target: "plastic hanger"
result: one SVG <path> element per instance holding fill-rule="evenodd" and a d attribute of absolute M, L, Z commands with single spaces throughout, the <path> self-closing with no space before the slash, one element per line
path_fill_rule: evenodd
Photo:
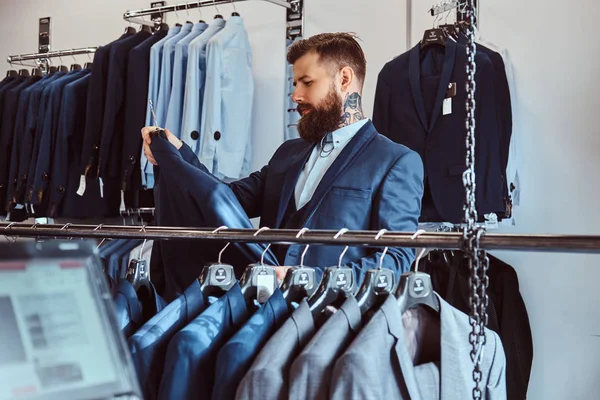
<path fill-rule="evenodd" d="M 256 264 L 250 264 L 245 270 L 240 280 L 241 290 L 248 304 L 252 304 L 255 298 L 260 304 L 264 304 L 275 290 L 277 286 L 277 279 L 274 267 L 265 265 L 264 262 L 264 257 L 271 245 L 270 243 L 262 253 L 260 262 Z M 255 238 L 260 233 L 270 228 L 266 227 L 262 227 L 254 234 Z"/>
<path fill-rule="evenodd" d="M 379 260 L 379 265 L 378 269 L 368 270 L 356 295 L 357 301 L 363 315 L 369 310 L 373 310 L 384 302 L 388 295 L 394 292 L 396 279 L 392 270 L 382 268 L 383 260 L 389 248 L 385 247 Z M 374 239 L 379 240 L 387 231 L 386 229 L 381 229 Z"/>
<path fill-rule="evenodd" d="M 76 62 L 77 61 L 73 55 L 70 56 L 72 56 L 75 63 L 73 64 L 71 64 L 70 70 L 73 71 L 77 71 L 82 69 L 81 65 Z"/>
<path fill-rule="evenodd" d="M 42 77 L 43 75 L 43 73 L 41 69 L 39 68 L 33 68 L 31 74 L 31 76 L 35 76 Z"/>
<path fill-rule="evenodd" d="M 416 307 L 420 305 L 424 305 L 429 307 L 439 313 L 440 307 L 439 301 L 433 289 L 430 275 L 422 272 L 418 272 L 418 266 L 420 261 L 427 249 L 423 247 L 415 262 L 415 272 L 411 271 L 406 273 L 401 276 L 396 296 L 402 315 L 408 310 Z M 418 236 L 427 231 L 419 229 L 412 238 L 414 241 Z"/>
<path fill-rule="evenodd" d="M 347 245 L 340 255 L 337 267 L 330 267 L 325 269 L 323 277 L 319 286 L 316 292 L 308 301 L 313 316 L 319 315 L 327 306 L 335 303 L 339 300 L 344 300 L 353 295 L 356 289 L 356 285 L 354 272 L 351 268 L 341 267 L 342 259 L 349 247 Z M 337 239 L 349 230 L 344 228 L 333 237 Z"/>
<path fill-rule="evenodd" d="M 304 265 L 304 258 L 309 247 L 308 243 L 301 256 L 300 265 L 291 268 L 287 271 L 281 286 L 283 297 L 287 300 L 288 304 L 293 302 L 298 303 L 304 298 L 313 296 L 316 291 L 318 286 L 316 272 L 314 268 L 306 267 Z M 303 228 L 296 237 L 300 237 L 310 229 L 307 228 Z"/>
<path fill-rule="evenodd" d="M 435 45 L 439 45 L 445 47 L 448 36 L 446 32 L 438 27 L 435 27 L 435 23 L 438 19 L 438 15 L 434 21 L 434 28 L 426 30 L 420 43 L 421 50 Z"/>
<path fill-rule="evenodd" d="M 203 18 L 202 12 L 201 9 L 200 1 L 198 0 L 197 3 L 197 10 L 199 11 L 200 17 L 199 23 L 206 23 L 204 19 Z"/>
<path fill-rule="evenodd" d="M 228 242 L 219 253 L 217 262 L 206 265 L 203 269 L 199 279 L 200 286 L 205 299 L 206 299 L 210 296 L 224 295 L 236 282 L 234 267 L 232 265 L 221 263 L 222 255 L 225 250 L 230 244 L 230 242 Z M 223 229 L 228 229 L 225 225 L 216 229 L 212 232 L 213 234 Z"/>
<path fill-rule="evenodd" d="M 29 71 L 26 69 L 20 69 L 18 73 L 19 75 L 20 76 L 29 77 L 30 75 Z"/>
<path fill-rule="evenodd" d="M 15 70 L 9 70 L 8 72 L 7 70 L 7 75 L 5 76 L 10 77 L 14 77 L 18 76 L 18 72 Z"/>
<path fill-rule="evenodd" d="M 133 259 L 130 261 L 126 272 L 125 279 L 129 281 L 132 285 L 136 291 L 143 287 L 150 288 L 150 281 L 149 272 L 148 268 L 147 261 L 142 258 L 144 247 L 147 242 L 147 239 L 144 239 L 137 259 Z M 142 226 L 141 231 L 145 233 L 146 229 L 145 226 Z"/>

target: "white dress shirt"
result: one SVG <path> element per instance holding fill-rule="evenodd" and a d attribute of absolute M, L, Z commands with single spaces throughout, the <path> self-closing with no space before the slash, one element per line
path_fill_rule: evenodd
<path fill-rule="evenodd" d="M 295 188 L 295 197 L 296 207 L 298 210 L 305 206 L 311 199 L 321 180 L 336 159 L 350 141 L 369 120 L 366 118 L 362 120 L 341 128 L 331 133 L 327 134 L 323 141 L 315 146 L 297 181 Z"/>

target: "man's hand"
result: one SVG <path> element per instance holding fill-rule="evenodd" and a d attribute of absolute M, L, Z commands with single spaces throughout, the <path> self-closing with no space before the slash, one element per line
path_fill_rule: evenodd
<path fill-rule="evenodd" d="M 141 130 L 143 141 L 143 146 L 144 152 L 149 162 L 150 162 L 154 165 L 158 165 L 150 149 L 150 145 L 152 141 L 150 134 L 151 132 L 161 128 L 154 126 L 148 126 L 150 127 L 145 127 Z M 167 137 L 168 141 L 172 144 L 179 150 L 184 143 L 180 140 L 167 129 L 164 129 Z"/>
<path fill-rule="evenodd" d="M 278 283 L 281 284 L 287 273 L 287 271 L 292 267 L 287 266 L 284 266 L 280 267 L 275 267 L 275 270 L 277 278 Z"/>

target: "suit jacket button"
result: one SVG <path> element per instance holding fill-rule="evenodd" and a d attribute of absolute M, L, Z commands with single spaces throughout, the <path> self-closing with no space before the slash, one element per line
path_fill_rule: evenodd
<path fill-rule="evenodd" d="M 2 184 L 0 184 L 0 189 L 4 189 L 4 185 Z"/>
<path fill-rule="evenodd" d="M 65 187 L 63 185 L 59 185 L 57 189 L 58 192 L 62 194 L 63 193 L 65 192 Z"/>
<path fill-rule="evenodd" d="M 198 140 L 200 135 L 199 136 L 199 132 L 195 131 L 192 131 L 190 135 L 193 140 Z"/>
<path fill-rule="evenodd" d="M 93 148 L 94 151 L 98 151 L 99 150 L 99 146 L 97 145 L 96 144 Z"/>
<path fill-rule="evenodd" d="M 46 172 L 44 172 L 42 177 L 45 181 L 49 180 L 49 174 Z"/>
<path fill-rule="evenodd" d="M 130 155 L 128 159 L 129 159 L 130 164 L 133 164 L 131 165 L 135 164 L 136 159 L 135 158 L 133 155 Z"/>
<path fill-rule="evenodd" d="M 221 139 L 221 133 L 218 131 L 217 130 L 214 134 L 214 139 L 217 141 Z"/>

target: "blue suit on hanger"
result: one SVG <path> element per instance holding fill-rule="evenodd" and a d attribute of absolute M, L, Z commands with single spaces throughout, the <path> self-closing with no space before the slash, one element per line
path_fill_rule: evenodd
<path fill-rule="evenodd" d="M 209 174 L 204 172 L 187 162 L 183 158 L 197 160 L 196 156 L 187 145 L 179 151 L 165 139 L 156 136 L 152 142 L 151 148 L 155 158 L 161 167 L 154 191 L 156 206 L 156 223 L 163 226 L 216 227 L 224 225 L 230 228 L 254 228 L 234 194 L 228 186 Z M 194 240 L 180 240 L 159 241 L 162 257 L 162 270 L 152 270 L 151 275 L 154 281 L 164 275 L 165 290 L 160 292 L 168 301 L 174 298 L 199 277 L 204 265 L 217 260 L 220 251 L 226 243 L 205 242 Z M 222 261 L 235 266 L 236 276 L 240 276 L 247 265 L 258 261 L 265 248 L 265 244 L 253 243 L 232 243 L 223 254 Z M 279 265 L 273 252 L 269 249 L 265 255 L 265 263 L 271 265 Z"/>
<path fill-rule="evenodd" d="M 291 311 L 279 288 L 276 289 L 272 296 L 221 349 L 218 354 L 215 372 L 215 382 L 212 394 L 212 400 L 235 400 L 236 392 L 238 385 L 250 368 L 254 359 L 268 340 L 290 315 Z"/>
<path fill-rule="evenodd" d="M 215 367 L 219 350 L 222 346 L 249 318 L 251 313 L 242 294 L 239 284 L 235 284 L 224 296 L 220 298 L 177 334 L 171 341 L 168 348 L 163 377 L 160 385 L 159 400 L 183 399 L 208 400 L 212 398 Z"/>
<path fill-rule="evenodd" d="M 150 288 L 142 287 L 136 291 L 129 281 L 123 279 L 118 282 L 117 290 L 114 299 L 115 310 L 119 327 L 123 334 L 127 338 L 134 334 L 143 324 L 162 310 L 167 304 L 156 292 L 153 285 L 150 282 Z"/>
<path fill-rule="evenodd" d="M 182 295 L 170 303 L 160 312 L 143 325 L 134 335 L 129 338 L 128 343 L 141 387 L 146 400 L 154 400 L 158 398 L 159 389 L 165 365 L 165 360 L 169 343 L 177 333 L 196 318 L 207 306 L 202 293 L 199 281 L 195 280 L 185 291 Z"/>

